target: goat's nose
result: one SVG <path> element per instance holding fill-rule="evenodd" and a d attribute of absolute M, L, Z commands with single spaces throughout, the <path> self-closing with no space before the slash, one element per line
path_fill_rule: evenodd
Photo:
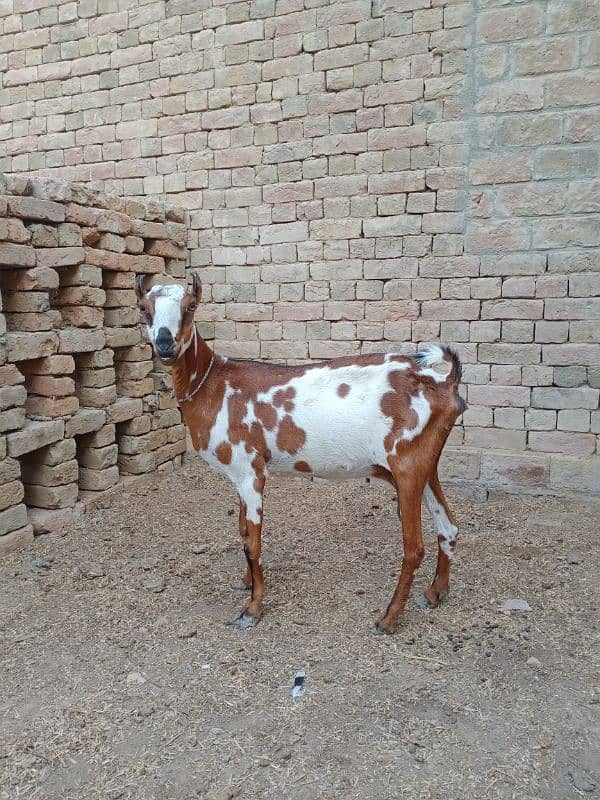
<path fill-rule="evenodd" d="M 173 352 L 174 345 L 174 340 L 172 335 L 168 328 L 162 326 L 158 331 L 155 344 L 159 355 L 167 355 Z"/>

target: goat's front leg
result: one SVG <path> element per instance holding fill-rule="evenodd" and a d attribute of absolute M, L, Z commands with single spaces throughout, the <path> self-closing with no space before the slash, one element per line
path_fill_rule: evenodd
<path fill-rule="evenodd" d="M 262 611 L 262 601 L 266 590 L 261 562 L 262 503 L 265 480 L 264 472 L 256 470 L 258 474 L 254 475 L 239 488 L 240 503 L 243 504 L 245 524 L 244 529 L 240 524 L 240 530 L 251 583 L 251 594 L 250 598 L 235 621 L 234 626 L 239 630 L 255 626 L 260 619 Z"/>

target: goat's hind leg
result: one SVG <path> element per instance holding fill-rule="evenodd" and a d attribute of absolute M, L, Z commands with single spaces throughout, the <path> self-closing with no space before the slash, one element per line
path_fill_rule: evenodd
<path fill-rule="evenodd" d="M 430 587 L 424 591 L 424 596 L 417 601 L 423 608 L 435 608 L 447 595 L 449 588 L 449 580 L 451 561 L 453 557 L 458 537 L 458 529 L 455 516 L 449 507 L 438 478 L 436 466 L 432 472 L 424 491 L 425 502 L 434 522 L 438 536 L 438 552 L 436 574 Z"/>
<path fill-rule="evenodd" d="M 231 584 L 231 588 L 235 590 L 246 591 L 250 591 L 252 587 L 252 578 L 249 565 L 247 565 L 245 573 L 240 579 L 234 580 Z M 246 533 L 246 513 L 245 504 L 240 497 L 239 504 L 239 525 L 240 537 L 244 540 Z"/>

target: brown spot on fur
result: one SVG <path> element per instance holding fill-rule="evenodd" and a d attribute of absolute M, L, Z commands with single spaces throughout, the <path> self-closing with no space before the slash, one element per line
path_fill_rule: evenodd
<path fill-rule="evenodd" d="M 389 373 L 389 382 L 392 387 L 392 391 L 386 393 L 382 396 L 380 405 L 383 413 L 394 420 L 391 429 L 383 442 L 387 453 L 391 451 L 402 430 L 406 428 L 410 429 L 416 427 L 419 421 L 417 413 L 410 406 L 412 397 L 419 393 L 418 380 L 412 371 L 397 370 Z"/>
<path fill-rule="evenodd" d="M 305 431 L 296 426 L 291 416 L 287 415 L 281 421 L 277 435 L 276 443 L 280 450 L 293 454 L 297 453 L 304 443 L 306 439 Z"/>
<path fill-rule="evenodd" d="M 277 412 L 271 405 L 261 402 L 257 402 L 254 406 L 255 415 L 263 424 L 267 430 L 273 430 L 277 422 Z"/>
<path fill-rule="evenodd" d="M 293 411 L 294 407 L 293 399 L 296 395 L 296 391 L 293 387 L 289 387 L 284 390 L 278 390 L 273 397 L 273 405 L 276 407 L 283 407 L 284 411 L 289 414 Z"/>
<path fill-rule="evenodd" d="M 349 393 L 350 391 L 350 387 L 347 383 L 343 383 L 338 386 L 337 391 L 337 393 L 341 398 L 345 398 Z"/>
<path fill-rule="evenodd" d="M 312 472 L 310 465 L 305 461 L 301 460 L 294 463 L 294 469 L 299 472 L 308 473 Z"/>
<path fill-rule="evenodd" d="M 224 464 L 230 464 L 232 459 L 232 448 L 231 444 L 227 441 L 222 441 L 215 449 L 215 454 L 219 461 Z"/>

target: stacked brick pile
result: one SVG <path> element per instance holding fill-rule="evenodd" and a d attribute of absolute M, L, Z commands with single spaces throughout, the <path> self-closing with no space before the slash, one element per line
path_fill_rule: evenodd
<path fill-rule="evenodd" d="M 598 459 L 600 362 L 598 151 L 600 109 L 599 0 L 169 0 L 165 2 L 94 0 L 64 3 L 0 1 L 3 46 L 0 51 L 0 169 L 87 181 L 127 197 L 166 195 L 191 211 L 191 265 L 201 270 L 204 284 L 203 331 L 223 354 L 291 361 L 389 349 L 410 351 L 420 342 L 441 338 L 456 346 L 462 358 L 469 410 L 452 434 L 454 476 L 515 489 L 600 491 Z M 104 252 L 110 252 L 112 235 L 127 239 L 117 228 L 102 231 Z"/>
<path fill-rule="evenodd" d="M 143 341 L 134 288 L 137 273 L 162 273 L 185 276 L 185 229 L 180 211 L 153 204 L 146 206 L 66 184 L 0 176 L 0 294 L 2 301 L 0 327 L 0 553 L 31 539 L 35 530 L 50 530 L 66 520 L 79 500 L 88 500 L 119 483 L 123 476 L 143 474 L 178 463 L 185 448 L 184 429 L 163 373 L 154 373 L 151 348 Z"/>

